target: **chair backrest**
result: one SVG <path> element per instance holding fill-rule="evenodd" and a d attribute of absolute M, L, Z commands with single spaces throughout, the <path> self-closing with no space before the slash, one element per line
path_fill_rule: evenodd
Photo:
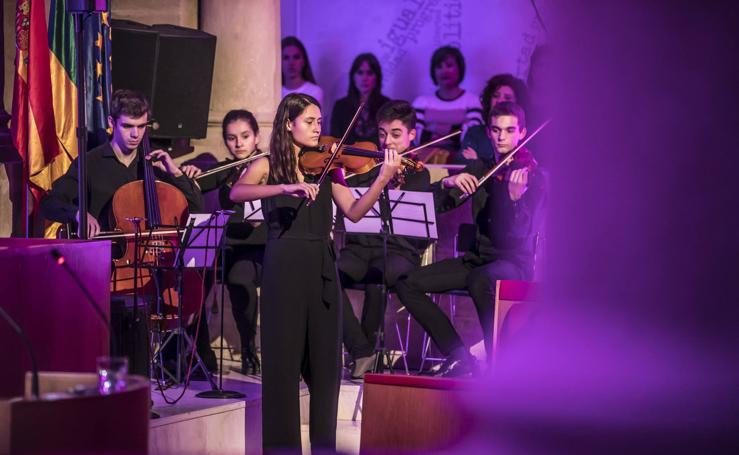
<path fill-rule="evenodd" d="M 436 241 L 430 241 L 428 245 L 422 254 L 420 260 L 421 258 L 420 265 L 422 266 L 426 266 L 431 264 L 435 262 L 436 258 Z"/>
<path fill-rule="evenodd" d="M 456 257 L 460 254 L 472 250 L 474 246 L 476 238 L 476 225 L 468 223 L 463 223 L 459 225 L 457 233 L 454 239 L 454 256 Z"/>

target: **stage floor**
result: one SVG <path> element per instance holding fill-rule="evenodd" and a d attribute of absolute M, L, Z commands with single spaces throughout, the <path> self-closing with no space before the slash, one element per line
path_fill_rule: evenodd
<path fill-rule="evenodd" d="M 223 389 L 245 393 L 247 397 L 238 399 L 205 399 L 194 396 L 199 392 L 211 389 L 208 381 L 192 381 L 182 397 L 176 404 L 168 404 L 157 389 L 157 382 L 152 382 L 153 411 L 161 417 L 150 421 L 150 454 L 184 454 L 207 453 L 230 454 L 261 453 L 261 383 L 258 377 L 242 375 L 234 370 L 223 377 Z M 345 380 L 341 385 L 337 429 L 337 449 L 343 453 L 358 454 L 361 422 L 361 382 Z M 301 383 L 301 427 L 303 438 L 303 453 L 310 453 L 308 444 L 309 398 L 307 387 Z M 164 390 L 169 402 L 174 401 L 182 392 L 183 388 L 179 386 Z M 226 360 L 226 369 L 236 368 L 239 363 Z"/>

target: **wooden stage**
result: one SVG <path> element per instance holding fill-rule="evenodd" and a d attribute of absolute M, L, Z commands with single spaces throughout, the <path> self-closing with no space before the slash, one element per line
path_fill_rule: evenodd
<path fill-rule="evenodd" d="M 211 389 L 207 381 L 192 381 L 181 401 L 174 405 L 166 404 L 159 390 L 155 390 L 156 383 L 152 383 L 153 411 L 161 417 L 150 421 L 149 447 L 151 455 L 216 453 L 221 454 L 261 454 L 261 384 L 258 378 L 231 371 L 224 378 L 224 390 L 234 390 L 247 394 L 246 398 L 236 399 L 203 399 L 195 396 L 198 392 Z M 361 394 L 361 383 L 345 380 L 341 386 L 337 432 L 337 450 L 346 453 L 358 453 L 361 418 Z M 309 396 L 307 388 L 303 385 L 301 389 L 301 416 L 304 453 L 310 453 L 308 448 Z M 182 387 L 166 389 L 165 394 L 172 400 L 182 393 Z M 225 360 L 226 368 L 236 367 L 239 363 Z"/>

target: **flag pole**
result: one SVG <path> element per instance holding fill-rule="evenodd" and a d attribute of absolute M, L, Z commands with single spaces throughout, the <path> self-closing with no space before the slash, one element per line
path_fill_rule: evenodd
<path fill-rule="evenodd" d="M 76 67 L 77 87 L 78 91 L 77 96 L 77 139 L 78 151 L 77 155 L 78 169 L 78 238 L 83 239 L 88 239 L 87 205 L 87 155 L 86 157 L 87 145 L 86 108 L 85 104 L 86 100 L 85 89 L 83 39 L 83 20 L 81 11 L 70 10 L 74 2 L 67 2 L 68 11 L 73 15 L 74 21 L 76 50 Z"/>
<path fill-rule="evenodd" d="M 83 15 L 108 11 L 108 0 L 67 0 L 66 5 L 67 12 L 71 13 L 74 18 L 76 49 L 76 65 L 78 92 L 78 115 L 77 130 L 78 152 L 77 158 L 78 162 L 78 212 L 79 216 L 78 229 L 78 235 L 80 239 L 88 239 L 87 218 L 87 158 L 86 154 L 87 150 L 86 100 L 84 64 L 83 21 Z"/>

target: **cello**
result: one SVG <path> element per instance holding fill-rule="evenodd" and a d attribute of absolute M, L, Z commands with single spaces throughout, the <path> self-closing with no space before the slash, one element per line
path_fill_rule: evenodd
<path fill-rule="evenodd" d="M 117 295 L 154 295 L 156 304 L 151 319 L 160 322 L 162 330 L 172 330 L 179 325 L 179 314 L 184 318 L 183 326 L 189 325 L 197 313 L 203 298 L 202 276 L 195 269 L 183 269 L 180 283 L 177 276 L 179 272 L 173 268 L 177 249 L 180 245 L 180 233 L 188 216 L 188 202 L 182 192 L 171 184 L 155 180 L 153 164 L 147 157 L 152 151 L 146 131 L 139 149 L 144 171 L 143 179 L 124 184 L 115 192 L 111 204 L 113 221 L 123 240 L 123 255 L 114 259 L 111 281 L 111 293 Z M 182 294 L 180 299 L 178 285 L 182 283 Z M 145 224 L 145 231 L 140 228 L 143 220 Z"/>

